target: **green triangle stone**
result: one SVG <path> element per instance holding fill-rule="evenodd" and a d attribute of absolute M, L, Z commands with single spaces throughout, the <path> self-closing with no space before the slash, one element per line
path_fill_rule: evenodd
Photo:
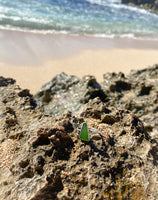
<path fill-rule="evenodd" d="M 81 131 L 79 137 L 80 139 L 85 141 L 89 141 L 88 134 L 88 132 L 87 123 L 84 122 L 82 126 Z"/>

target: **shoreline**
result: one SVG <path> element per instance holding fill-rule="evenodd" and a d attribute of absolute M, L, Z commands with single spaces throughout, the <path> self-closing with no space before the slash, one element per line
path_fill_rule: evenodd
<path fill-rule="evenodd" d="M 146 40 L 142 38 L 141 39 L 127 38 L 100 38 L 89 36 L 77 36 L 65 34 L 46 34 L 25 32 L 4 30 L 0 30 L 0 61 L 5 63 L 18 66 L 18 65 L 23 66 L 32 66 L 39 65 L 39 66 L 48 60 L 53 59 L 60 59 L 69 57 L 77 54 L 85 50 L 99 50 L 120 49 L 127 49 L 154 50 L 158 50 L 158 43 L 154 40 Z"/>
<path fill-rule="evenodd" d="M 34 94 L 39 90 L 41 86 L 52 79 L 57 74 L 63 72 L 69 74 L 78 76 L 80 78 L 85 75 L 89 74 L 95 76 L 98 82 L 102 81 L 103 74 L 107 72 L 118 72 L 129 73 L 133 69 L 141 69 L 152 65 L 158 63 L 158 44 L 154 41 L 150 41 L 120 38 L 111 39 L 95 38 L 79 36 L 80 37 L 65 35 L 47 35 L 17 32 L 13 31 L 0 31 L 0 40 L 1 44 L 0 49 L 0 76 L 16 78 L 18 84 L 23 88 L 28 88 Z"/>

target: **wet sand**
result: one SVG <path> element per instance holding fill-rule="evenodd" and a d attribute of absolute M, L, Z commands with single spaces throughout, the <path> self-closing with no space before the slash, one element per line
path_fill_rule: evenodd
<path fill-rule="evenodd" d="M 45 83 L 49 81 L 57 74 L 63 72 L 81 77 L 88 74 L 95 76 L 100 83 L 105 72 L 117 72 L 121 71 L 127 73 L 131 70 L 144 68 L 152 65 L 158 63 L 158 41 L 150 40 L 140 40 L 123 38 L 113 39 L 94 38 L 88 37 L 61 35 L 54 35 L 48 34 L 46 35 L 40 34 L 19 32 L 15 31 L 0 31 L 0 76 L 16 78 L 18 84 L 23 88 L 28 88 L 33 94 Z"/>

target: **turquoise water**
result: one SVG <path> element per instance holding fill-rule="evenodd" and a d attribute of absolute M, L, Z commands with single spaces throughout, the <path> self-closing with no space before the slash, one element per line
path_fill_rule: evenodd
<path fill-rule="evenodd" d="M 135 8 L 120 4 L 119 0 L 61 0 L 0 0 L 0 29 L 4 29 L 48 33 L 59 33 L 81 35 L 91 35 L 97 37 L 137 37 L 154 38 L 158 38 L 158 16 L 150 13 L 142 9 Z"/>

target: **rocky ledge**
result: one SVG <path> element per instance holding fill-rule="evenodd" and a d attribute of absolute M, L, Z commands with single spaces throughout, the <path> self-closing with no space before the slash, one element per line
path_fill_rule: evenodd
<path fill-rule="evenodd" d="M 148 10 L 154 13 L 158 14 L 158 0 L 122 0 L 120 1 L 124 4 L 132 5 L 133 6 L 135 5 Z"/>
<path fill-rule="evenodd" d="M 158 197 L 158 183 L 157 179 L 158 169 L 158 73 L 158 64 L 149 68 L 142 70 L 132 71 L 127 77 L 122 73 L 109 73 L 105 74 L 103 83 L 99 84 L 93 76 L 86 76 L 81 79 L 74 76 L 70 76 L 63 73 L 55 77 L 49 82 L 43 86 L 35 96 L 31 95 L 28 89 L 22 89 L 16 85 L 16 80 L 0 77 L 0 188 L 0 199 L 13 200 L 91 200 L 131 199 L 132 200 L 156 200 Z M 83 122 L 87 123 L 89 131 L 89 136 L 90 140 L 86 142 L 79 139 L 79 130 Z"/>

